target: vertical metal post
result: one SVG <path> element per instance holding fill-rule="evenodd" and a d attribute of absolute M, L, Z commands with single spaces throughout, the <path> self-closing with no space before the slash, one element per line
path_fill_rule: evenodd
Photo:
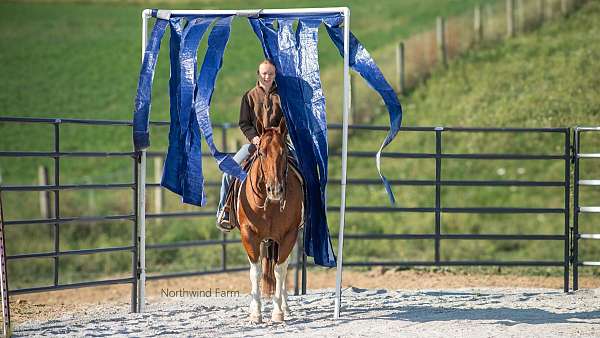
<path fill-rule="evenodd" d="M 45 219 L 52 217 L 51 205 L 50 200 L 50 191 L 46 190 L 42 190 L 39 195 L 40 199 L 40 205 L 41 217 Z M 38 185 L 43 186 L 49 186 L 49 175 L 47 166 L 41 164 L 38 168 Z"/>
<path fill-rule="evenodd" d="M 157 215 L 162 213 L 163 199 L 163 191 L 160 187 L 154 188 L 154 210 Z M 154 182 L 160 183 L 162 177 L 163 163 L 163 159 L 160 155 L 154 158 Z M 156 224 L 162 224 L 162 218 L 158 217 L 156 220 Z"/>
<path fill-rule="evenodd" d="M 565 146 L 564 151 L 565 171 L 564 178 L 565 182 L 564 199 L 565 203 L 564 226 L 565 241 L 564 242 L 564 292 L 569 292 L 569 267 L 570 261 L 569 257 L 570 241 L 570 203 L 570 179 L 571 159 L 570 128 L 567 128 L 565 132 Z"/>
<path fill-rule="evenodd" d="M 344 96 L 343 117 L 342 140 L 341 196 L 340 211 L 340 223 L 338 239 L 337 261 L 336 282 L 336 290 L 334 316 L 335 319 L 339 319 L 341 300 L 341 291 L 343 260 L 343 249 L 345 218 L 346 192 L 347 157 L 348 116 L 350 101 L 350 92 L 349 63 L 349 38 L 350 12 L 350 8 L 344 8 L 344 70 Z"/>
<path fill-rule="evenodd" d="M 137 207 L 138 249 L 138 266 L 139 270 L 138 277 L 138 302 L 137 312 L 144 312 L 145 306 L 145 282 L 146 278 L 145 265 L 145 200 L 146 168 L 146 150 L 141 150 L 136 154 L 138 163 L 137 172 Z M 141 46 L 142 60 L 143 61 L 147 40 L 147 23 L 149 15 L 149 11 L 145 9 L 142 13 L 142 42 Z"/>
<path fill-rule="evenodd" d="M 3 322 L 3 333 L 4 337 L 10 337 L 11 333 L 10 316 L 10 307 L 8 289 L 8 281 L 6 265 L 6 260 L 4 232 L 4 218 L 2 205 L 2 201 L 1 190 L 0 191 L 0 279 L 1 283 L 0 288 L 2 300 Z"/>
<path fill-rule="evenodd" d="M 133 173 L 134 187 L 132 195 L 133 204 L 134 220 L 132 227 L 132 275 L 133 283 L 132 281 L 131 300 L 131 312 L 137 312 L 138 296 L 137 292 L 138 286 L 138 252 L 139 248 L 138 243 L 138 234 L 137 230 L 138 220 L 139 215 L 138 214 L 137 191 L 139 182 L 137 174 L 138 172 L 138 165 L 137 156 L 133 155 Z"/>
<path fill-rule="evenodd" d="M 302 267 L 301 272 L 301 293 L 302 295 L 306 295 L 307 285 L 307 257 L 306 253 L 304 249 L 304 245 L 302 245 L 301 250 Z M 302 243 L 306 242 L 305 241 L 305 227 L 303 227 L 302 236 Z"/>
<path fill-rule="evenodd" d="M 443 127 L 435 127 L 436 142 L 435 175 L 435 187 L 436 185 L 435 195 L 435 262 L 436 265 L 440 264 L 440 253 L 441 231 L 441 171 L 442 135 Z"/>
<path fill-rule="evenodd" d="M 295 265 L 294 282 L 295 280 L 294 287 L 294 295 L 299 295 L 299 289 L 300 277 L 299 270 L 300 272 L 301 259 L 303 242 L 301 236 L 298 236 L 296 243 Z"/>
<path fill-rule="evenodd" d="M 221 255 L 221 267 L 222 271 L 226 271 L 227 267 L 227 246 L 226 242 L 227 238 L 227 234 L 225 232 L 221 232 L 221 241 L 222 239 L 221 246 L 222 250 Z M 227 146 L 227 131 L 229 127 L 229 125 L 224 123 L 221 127 L 222 133 L 222 150 L 223 152 L 227 152 L 228 147 Z M 235 215 L 230 215 L 230 217 L 238 217 Z"/>
<path fill-rule="evenodd" d="M 574 151 L 573 155 L 574 163 L 574 198 L 573 221 L 573 255 L 572 259 L 573 271 L 573 289 L 574 291 L 578 290 L 578 265 L 579 267 L 578 251 L 579 231 L 578 227 L 579 205 L 579 157 L 578 155 L 580 151 L 580 132 L 579 128 L 575 128 L 574 133 Z"/>
<path fill-rule="evenodd" d="M 54 184 L 56 188 L 54 192 L 54 218 L 57 222 L 60 218 L 60 191 L 58 188 L 60 185 L 60 158 L 59 154 L 60 150 L 60 126 L 61 120 L 57 119 L 54 123 L 54 134 L 55 138 L 54 143 L 54 149 L 55 153 L 54 162 Z M 54 286 L 59 285 L 59 257 L 58 253 L 60 250 L 60 232 L 59 223 L 54 223 L 54 234 L 53 232 L 54 240 Z"/>

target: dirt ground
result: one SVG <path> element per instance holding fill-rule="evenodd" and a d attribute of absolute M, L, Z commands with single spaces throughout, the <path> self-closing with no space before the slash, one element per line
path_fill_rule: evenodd
<path fill-rule="evenodd" d="M 383 288 L 392 290 L 441 289 L 476 287 L 504 287 L 549 288 L 561 289 L 563 285 L 563 278 L 558 276 L 532 276 L 459 272 L 448 270 L 411 270 L 377 268 L 369 271 L 344 270 L 342 287 Z M 68 312 L 87 313 L 91 307 L 100 304 L 112 303 L 121 305 L 130 303 L 131 295 L 131 284 L 104 286 L 21 295 L 11 297 L 11 317 L 14 325 L 31 320 L 47 320 L 54 319 Z M 161 296 L 161 290 L 200 290 L 217 289 L 245 294 L 249 293 L 250 284 L 247 272 L 147 281 L 147 295 L 150 301 Z M 309 270 L 307 281 L 307 289 L 335 288 L 335 269 L 328 270 Z M 580 289 L 591 288 L 600 288 L 600 277 L 580 276 Z M 293 269 L 288 274 L 288 287 L 293 293 Z"/>

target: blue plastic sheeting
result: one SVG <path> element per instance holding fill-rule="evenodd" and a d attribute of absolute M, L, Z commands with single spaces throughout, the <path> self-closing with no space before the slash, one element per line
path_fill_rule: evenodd
<path fill-rule="evenodd" d="M 391 203 L 395 204 L 395 199 L 389 183 L 381 171 L 380 159 L 382 150 L 393 140 L 399 131 L 402 119 L 402 109 L 396 94 L 381 72 L 368 52 L 350 31 L 349 42 L 349 58 L 350 67 L 361 75 L 366 80 L 370 87 L 377 91 L 381 96 L 388 110 L 390 121 L 390 129 L 376 156 L 377 169 L 390 199 Z M 340 25 L 343 24 L 343 16 L 334 17 L 324 18 L 324 22 L 329 35 L 343 57 L 344 52 L 343 29 Z"/>
<path fill-rule="evenodd" d="M 145 149 L 150 145 L 148 127 L 152 82 L 160 43 L 167 25 L 171 27 L 171 75 L 169 86 L 171 101 L 170 106 L 171 122 L 169 136 L 169 146 L 161 185 L 182 196 L 183 202 L 198 205 L 206 204 L 203 186 L 204 180 L 202 173 L 200 131 L 204 137 L 221 170 L 243 180 L 247 175 L 229 155 L 218 151 L 214 143 L 210 117 L 210 105 L 217 75 L 222 66 L 224 50 L 230 35 L 231 16 L 186 16 L 188 23 L 181 17 L 172 17 L 168 20 L 157 19 L 144 56 L 135 104 L 133 140 L 136 150 Z M 335 266 L 335 259 L 327 226 L 326 209 L 326 191 L 328 155 L 325 101 L 321 86 L 318 59 L 318 30 L 321 23 L 325 23 L 328 33 L 343 56 L 343 15 L 315 15 L 301 16 L 279 15 L 264 15 L 259 18 L 249 18 L 250 22 L 263 47 L 264 55 L 274 62 L 278 70 L 276 80 L 290 136 L 298 154 L 300 169 L 305 179 L 306 188 L 305 205 L 305 250 L 308 256 L 312 256 L 318 265 Z M 351 34 L 350 45 L 350 66 L 359 73 L 382 97 L 389 111 L 391 128 L 377 155 L 377 166 L 391 201 L 395 200 L 385 176 L 380 172 L 380 152 L 396 135 L 401 124 L 402 111 L 396 95 L 369 54 L 355 37 Z M 199 75 L 197 69 L 197 51 L 199 43 L 208 28 L 214 23 L 208 39 L 208 47 Z M 292 27 L 297 19 L 299 24 L 295 32 Z M 273 27 L 277 19 L 278 29 Z"/>
<path fill-rule="evenodd" d="M 335 259 L 327 225 L 326 202 L 327 165 L 328 161 L 327 130 L 325 111 L 325 103 L 320 80 L 317 47 L 318 29 L 323 20 L 311 18 L 299 18 L 296 32 L 292 31 L 295 18 L 278 18 L 278 31 L 273 26 L 274 18 L 249 19 L 252 26 L 263 46 L 265 56 L 273 61 L 277 67 L 276 80 L 281 100 L 282 109 L 286 118 L 289 134 L 297 152 L 300 169 L 303 175 L 306 188 L 305 204 L 304 247 L 307 255 L 314 257 L 316 265 L 335 266 Z"/>

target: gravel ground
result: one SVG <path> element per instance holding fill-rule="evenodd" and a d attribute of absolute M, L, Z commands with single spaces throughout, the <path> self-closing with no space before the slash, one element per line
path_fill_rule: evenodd
<path fill-rule="evenodd" d="M 303 296 L 290 296 L 291 316 L 282 324 L 270 323 L 271 303 L 263 301 L 265 323 L 252 325 L 247 318 L 248 294 L 220 296 L 214 293 L 197 297 L 170 297 L 163 294 L 150 296 L 145 314 L 129 313 L 129 305 L 122 303 L 103 304 L 91 306 L 84 312 L 68 313 L 50 320 L 29 321 L 17 324 L 14 330 L 14 337 L 129 336 L 162 337 L 177 336 L 262 336 L 266 335 L 297 336 L 384 336 L 463 337 L 521 336 L 534 337 L 583 337 L 600 336 L 600 289 L 587 289 L 564 294 L 560 289 L 522 288 L 478 288 L 402 290 L 347 288 L 343 291 L 341 319 L 337 321 L 333 319 L 334 293 L 332 289 L 314 290 Z"/>

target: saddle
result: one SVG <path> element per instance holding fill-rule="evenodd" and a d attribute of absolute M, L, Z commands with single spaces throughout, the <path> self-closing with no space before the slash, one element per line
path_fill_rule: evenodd
<path fill-rule="evenodd" d="M 224 231 L 229 231 L 240 227 L 237 217 L 237 201 L 242 184 L 240 180 L 234 177 L 227 192 L 224 209 L 229 211 L 229 224 L 220 223 L 220 228 Z M 303 178 L 300 173 L 296 160 L 293 156 L 288 156 L 288 165 L 291 165 L 292 172 L 298 176 L 304 189 Z M 241 167 L 247 172 L 249 172 L 252 165 L 258 157 L 257 152 L 253 152 L 251 156 L 250 156 L 241 163 Z"/>

